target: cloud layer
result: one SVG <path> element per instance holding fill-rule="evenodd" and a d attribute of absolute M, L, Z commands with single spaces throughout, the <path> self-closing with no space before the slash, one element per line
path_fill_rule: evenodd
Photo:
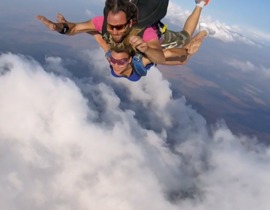
<path fill-rule="evenodd" d="M 153 68 L 146 77 L 137 83 L 111 77 L 107 72 L 107 66 L 99 50 L 86 53 L 80 62 L 89 62 L 88 76 L 81 78 L 72 78 L 69 69 L 65 69 L 61 58 L 47 57 L 45 66 L 26 56 L 10 54 L 1 54 L 0 59 L 0 163 L 1 170 L 0 181 L 0 201 L 2 209 L 8 210 L 19 209 L 49 209 L 53 210 L 98 209 L 132 210 L 139 209 L 172 210 L 180 209 L 193 210 L 236 209 L 251 210 L 256 209 L 265 210 L 269 209 L 270 179 L 269 148 L 256 143 L 256 139 L 250 139 L 244 136 L 234 136 L 222 121 L 212 126 L 208 125 L 203 117 L 186 104 L 185 98 L 173 98 L 168 81 L 164 80 L 160 72 Z M 98 59 L 104 62 L 99 64 Z"/>
<path fill-rule="evenodd" d="M 235 68 L 236 69 L 238 69 L 244 73 L 252 73 L 260 76 L 266 78 L 264 77 L 268 78 L 270 75 L 270 69 L 267 68 L 261 65 L 259 66 L 257 66 L 250 61 L 245 61 L 233 59 L 226 62 L 226 63 L 231 66 Z"/>

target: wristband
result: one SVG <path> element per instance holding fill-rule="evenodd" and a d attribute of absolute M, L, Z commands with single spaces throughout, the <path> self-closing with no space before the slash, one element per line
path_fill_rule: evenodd
<path fill-rule="evenodd" d="M 67 23 L 63 23 L 63 27 L 62 30 L 58 33 L 62 34 L 66 34 L 69 30 L 69 27 Z"/>

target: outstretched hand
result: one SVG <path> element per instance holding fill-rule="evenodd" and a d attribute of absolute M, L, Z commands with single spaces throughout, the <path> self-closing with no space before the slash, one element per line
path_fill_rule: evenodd
<path fill-rule="evenodd" d="M 148 49 L 148 44 L 145 42 L 143 40 L 140 36 L 131 36 L 129 40 L 129 41 L 132 46 L 133 47 L 140 51 L 140 52 L 145 53 Z"/>
<path fill-rule="evenodd" d="M 36 18 L 42 22 L 45 26 L 47 26 L 50 30 L 59 32 L 61 31 L 63 27 L 62 24 L 58 24 L 61 23 L 67 22 L 64 17 L 63 15 L 59 14 L 57 16 L 57 23 L 53 22 L 45 17 L 40 15 L 36 16 Z"/>
<path fill-rule="evenodd" d="M 47 19 L 46 17 L 38 15 L 38 16 L 35 17 L 39 20 L 46 26 L 51 30 L 54 31 L 56 31 L 57 28 L 56 23 L 53 22 Z"/>

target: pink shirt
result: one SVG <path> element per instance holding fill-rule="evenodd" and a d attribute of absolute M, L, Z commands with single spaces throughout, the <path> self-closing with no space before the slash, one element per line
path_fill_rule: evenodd
<path fill-rule="evenodd" d="M 151 40 L 158 40 L 157 31 L 158 30 L 154 27 L 147 27 L 144 32 L 142 37 L 143 41 L 147 42 Z M 100 32 L 102 31 L 102 27 L 104 20 L 104 16 L 97 16 L 92 19 L 92 23 L 93 23 L 95 27 L 95 31 L 96 30 Z"/>

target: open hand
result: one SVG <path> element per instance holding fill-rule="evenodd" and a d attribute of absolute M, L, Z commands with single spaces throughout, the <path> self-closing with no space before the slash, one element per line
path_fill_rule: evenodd
<path fill-rule="evenodd" d="M 63 15 L 59 14 L 57 16 L 57 23 L 53 22 L 45 17 L 40 15 L 36 16 L 37 19 L 41 21 L 44 25 L 48 27 L 50 30 L 60 32 L 63 28 L 63 27 L 62 23 L 67 22 L 64 17 Z"/>
<path fill-rule="evenodd" d="M 53 22 L 47 19 L 46 17 L 38 15 L 38 16 L 35 17 L 39 20 L 46 26 L 51 30 L 54 31 L 56 31 L 57 28 L 56 23 Z"/>

